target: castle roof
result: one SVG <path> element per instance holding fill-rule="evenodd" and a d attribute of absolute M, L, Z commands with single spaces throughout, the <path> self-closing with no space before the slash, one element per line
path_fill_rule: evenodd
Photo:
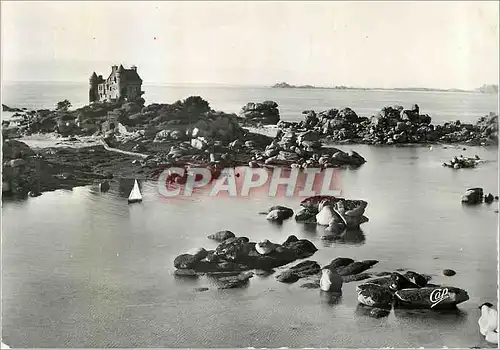
<path fill-rule="evenodd" d="M 136 70 L 132 69 L 125 69 L 121 72 L 121 76 L 124 77 L 127 82 L 141 82 L 142 84 L 142 80 L 138 74 Z"/>
<path fill-rule="evenodd" d="M 116 72 L 121 74 L 120 75 L 120 76 L 124 81 L 129 82 L 135 82 L 142 83 L 142 80 L 138 74 L 136 69 L 126 69 L 121 65 L 120 65 Z M 113 74 L 113 71 L 109 76 L 110 78 Z"/>

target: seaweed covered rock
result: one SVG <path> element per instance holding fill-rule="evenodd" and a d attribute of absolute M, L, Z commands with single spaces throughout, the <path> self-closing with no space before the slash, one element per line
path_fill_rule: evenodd
<path fill-rule="evenodd" d="M 375 284 L 366 283 L 360 285 L 356 287 L 356 291 L 358 296 L 358 300 L 362 305 L 384 308 L 391 308 L 393 301 L 393 293 L 389 289 L 379 285 Z"/>

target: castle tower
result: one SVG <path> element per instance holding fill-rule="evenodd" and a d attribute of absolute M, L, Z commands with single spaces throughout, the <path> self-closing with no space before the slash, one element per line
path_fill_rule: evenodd
<path fill-rule="evenodd" d="M 119 100 L 125 97 L 126 93 L 124 93 L 123 88 L 123 74 L 125 70 L 122 64 L 121 63 L 119 67 L 117 70 L 115 76 L 116 76 L 117 90 L 118 88 L 117 95 L 117 99 Z"/>
<path fill-rule="evenodd" d="M 94 71 L 89 80 L 89 103 L 91 103 L 99 100 L 98 87 L 98 82 L 99 84 L 98 78 L 95 72 Z"/>

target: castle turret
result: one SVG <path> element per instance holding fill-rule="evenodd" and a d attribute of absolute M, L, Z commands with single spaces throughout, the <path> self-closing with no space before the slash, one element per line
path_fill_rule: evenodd
<path fill-rule="evenodd" d="M 98 86 L 99 82 L 97 75 L 94 71 L 89 80 L 89 103 L 95 102 L 95 101 L 99 100 L 98 90 Z"/>

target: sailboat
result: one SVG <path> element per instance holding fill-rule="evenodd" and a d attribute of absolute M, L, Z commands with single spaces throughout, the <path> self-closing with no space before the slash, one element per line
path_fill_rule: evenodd
<path fill-rule="evenodd" d="M 138 183 L 136 179 L 135 178 L 134 186 L 130 194 L 128 199 L 128 203 L 133 203 L 140 202 L 142 201 L 142 197 Z"/>

